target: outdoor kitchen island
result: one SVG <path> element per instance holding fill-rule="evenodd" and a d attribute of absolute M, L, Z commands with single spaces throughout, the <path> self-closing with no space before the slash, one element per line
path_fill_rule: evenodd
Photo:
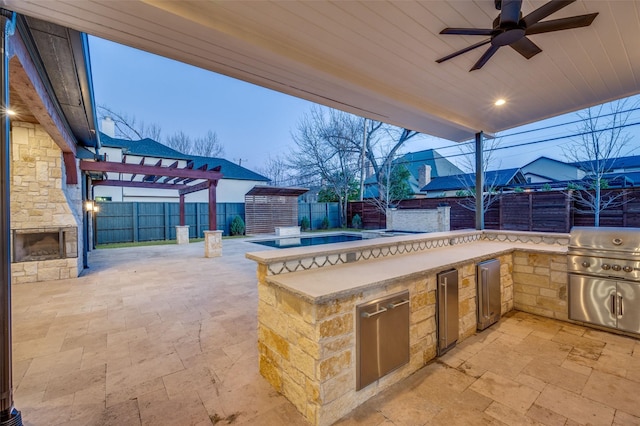
<path fill-rule="evenodd" d="M 459 342 L 476 333 L 477 313 L 476 263 L 497 258 L 500 262 L 501 315 L 515 309 L 558 319 L 567 320 L 567 257 L 568 235 L 503 231 L 454 231 L 448 232 L 394 237 L 309 247 L 247 253 L 247 258 L 258 261 L 258 341 L 260 372 L 275 389 L 287 397 L 312 424 L 329 425 L 387 387 L 404 379 L 436 357 L 437 351 L 436 277 L 438 273 L 456 268 L 458 275 L 458 300 Z M 408 290 L 409 307 L 409 353 L 408 362 L 360 390 L 356 390 L 357 323 L 356 306 Z"/>

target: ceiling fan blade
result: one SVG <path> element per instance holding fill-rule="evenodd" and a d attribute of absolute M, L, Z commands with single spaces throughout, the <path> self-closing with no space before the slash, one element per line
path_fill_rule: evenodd
<path fill-rule="evenodd" d="M 520 15 L 522 3 L 522 0 L 502 0 L 501 4 L 500 23 L 501 28 L 505 23 L 508 27 L 509 24 L 513 25 L 517 25 L 520 19 Z"/>
<path fill-rule="evenodd" d="M 473 66 L 470 71 L 477 70 L 483 67 L 490 58 L 496 53 L 500 46 L 496 46 L 492 45 Z"/>
<path fill-rule="evenodd" d="M 542 51 L 536 44 L 526 37 L 524 37 L 519 40 L 509 45 L 511 47 L 527 59 L 529 59 Z"/>
<path fill-rule="evenodd" d="M 488 39 L 472 45 L 468 47 L 436 60 L 437 63 L 441 63 L 448 60 L 467 52 L 482 46 L 490 42 L 490 39 Z"/>
<path fill-rule="evenodd" d="M 528 27 L 538 22 L 543 19 L 567 6 L 576 0 L 553 0 L 533 11 L 523 18 L 524 23 Z"/>
<path fill-rule="evenodd" d="M 538 34 L 563 30 L 585 27 L 590 25 L 598 14 L 599 13 L 591 13 L 593 14 L 582 15 L 541 22 L 534 24 L 526 29 L 526 35 Z"/>
<path fill-rule="evenodd" d="M 439 33 L 441 34 L 465 35 L 475 35 L 490 36 L 494 30 L 492 29 L 488 29 L 466 28 L 446 28 Z"/>

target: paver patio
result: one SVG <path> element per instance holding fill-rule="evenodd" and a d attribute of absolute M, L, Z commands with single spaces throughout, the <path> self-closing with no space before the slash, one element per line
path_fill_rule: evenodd
<path fill-rule="evenodd" d="M 307 424 L 285 398 L 277 394 L 258 373 L 256 323 L 257 297 L 255 263 L 244 258 L 244 252 L 265 249 L 242 240 L 224 240 L 223 258 L 203 258 L 203 243 L 92 251 L 89 270 L 79 279 L 13 286 L 14 385 L 16 405 L 22 412 L 25 425 L 200 425 L 223 424 L 287 425 Z M 621 424 L 640 424 L 640 341 L 523 313 L 514 313 L 484 332 L 470 338 L 411 377 L 365 403 L 341 421 L 340 425 L 507 424 Z"/>

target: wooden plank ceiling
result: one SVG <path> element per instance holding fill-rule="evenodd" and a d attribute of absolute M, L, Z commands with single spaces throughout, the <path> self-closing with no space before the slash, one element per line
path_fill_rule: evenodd
<path fill-rule="evenodd" d="M 0 0 L 3 7 L 79 30 L 326 105 L 455 141 L 468 140 L 477 130 L 493 133 L 640 92 L 640 1 L 576 1 L 548 18 L 553 19 L 595 12 L 600 13 L 590 27 L 530 36 L 543 51 L 527 61 L 511 48 L 502 48 L 481 70 L 468 72 L 486 48 L 480 48 L 438 65 L 436 59 L 480 41 L 482 37 L 439 35 L 444 27 L 470 27 L 489 28 L 497 14 L 493 0 L 433 1 L 193 1 L 133 0 L 122 2 L 103 0 Z M 522 12 L 526 15 L 547 1 L 523 1 Z M 507 104 L 499 109 L 493 103 L 498 98 L 506 98 Z"/>

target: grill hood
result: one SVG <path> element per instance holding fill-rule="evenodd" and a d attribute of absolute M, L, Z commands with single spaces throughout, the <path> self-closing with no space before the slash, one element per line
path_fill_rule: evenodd
<path fill-rule="evenodd" d="M 570 233 L 569 249 L 608 251 L 623 252 L 635 256 L 640 256 L 640 228 L 606 227 L 573 227 Z"/>

